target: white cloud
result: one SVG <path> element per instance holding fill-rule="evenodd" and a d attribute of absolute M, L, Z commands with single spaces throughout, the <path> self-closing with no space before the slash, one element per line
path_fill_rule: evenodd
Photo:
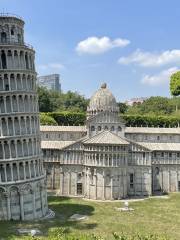
<path fill-rule="evenodd" d="M 125 64 L 125 65 L 133 63 L 144 67 L 155 67 L 162 66 L 167 64 L 176 63 L 180 63 L 180 50 L 177 49 L 164 51 L 160 53 L 156 53 L 146 52 L 138 49 L 130 55 L 126 57 L 123 57 L 119 58 L 118 63 L 121 64 Z"/>
<path fill-rule="evenodd" d="M 100 38 L 96 37 L 88 37 L 88 38 L 84 40 L 79 42 L 76 47 L 76 52 L 77 50 L 78 54 L 99 54 L 106 52 L 114 48 L 120 47 L 124 47 L 131 43 L 130 42 L 130 41 L 126 39 L 117 38 L 117 39 L 112 40 L 108 37 L 105 36 Z"/>
<path fill-rule="evenodd" d="M 156 75 L 146 75 L 141 79 L 141 83 L 142 83 L 146 85 L 154 86 L 163 85 L 167 83 L 169 83 L 171 74 L 172 74 L 178 71 L 179 69 L 177 67 L 173 67 L 162 71 Z"/>
<path fill-rule="evenodd" d="M 43 71 L 50 70 L 62 70 L 66 67 L 62 64 L 60 63 L 50 63 L 46 64 L 40 65 L 39 64 L 38 69 Z"/>

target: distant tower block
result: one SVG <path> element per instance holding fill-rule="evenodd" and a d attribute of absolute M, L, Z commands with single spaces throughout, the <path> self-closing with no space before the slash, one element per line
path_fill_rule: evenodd
<path fill-rule="evenodd" d="M 1 14 L 0 17 L 0 220 L 27 220 L 39 218 L 47 214 L 47 199 L 45 179 L 45 174 L 43 166 L 43 161 L 41 156 L 40 141 L 39 120 L 38 103 L 36 89 L 36 75 L 34 63 L 35 52 L 32 47 L 24 43 L 24 21 L 17 16 Z"/>

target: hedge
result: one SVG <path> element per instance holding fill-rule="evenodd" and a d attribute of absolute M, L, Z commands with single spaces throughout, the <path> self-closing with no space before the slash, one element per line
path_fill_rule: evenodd
<path fill-rule="evenodd" d="M 139 127 L 178 127 L 180 124 L 180 117 L 176 116 L 170 116 L 140 115 L 121 115 L 121 117 L 124 121 L 126 126 Z M 47 125 L 64 125 L 68 126 L 69 125 L 76 125 L 76 126 L 80 125 L 84 125 L 86 120 L 86 113 L 84 112 L 50 112 L 48 113 L 43 113 L 43 117 L 45 115 L 52 118 L 47 119 Z M 43 121 L 43 125 L 45 125 L 44 123 L 46 119 L 42 119 L 41 122 Z M 54 124 L 53 124 L 53 120 L 54 120 Z"/>
<path fill-rule="evenodd" d="M 85 123 L 86 118 L 86 114 L 82 112 L 78 113 L 79 112 L 51 112 L 47 113 L 47 115 L 55 119 L 55 120 L 58 124 L 59 125 L 84 125 Z"/>
<path fill-rule="evenodd" d="M 40 124 L 43 125 L 54 125 L 54 126 L 58 125 L 54 118 L 50 116 L 46 115 L 48 114 L 42 113 L 40 115 Z"/>
<path fill-rule="evenodd" d="M 122 115 L 122 117 L 125 122 L 126 126 L 139 127 L 174 127 L 178 127 L 180 124 L 180 117 L 172 116 L 158 116 L 140 115 Z"/>

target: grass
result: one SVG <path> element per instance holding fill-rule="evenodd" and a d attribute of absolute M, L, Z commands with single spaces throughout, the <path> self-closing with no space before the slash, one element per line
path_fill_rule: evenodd
<path fill-rule="evenodd" d="M 136 210 L 132 212 L 119 212 L 115 210 L 115 207 L 119 207 L 123 204 L 119 202 L 103 202 L 87 201 L 82 199 L 72 198 L 49 197 L 49 207 L 56 212 L 56 218 L 44 221 L 24 222 L 18 222 L 14 221 L 10 222 L 0 222 L 0 239 L 13 239 L 16 235 L 16 228 L 39 228 L 45 235 L 52 227 L 64 227 L 68 229 L 69 233 L 82 234 L 95 234 L 105 236 L 109 239 L 113 232 L 132 234 L 138 233 L 143 234 L 156 234 L 166 236 L 170 239 L 176 240 L 180 240 L 180 193 L 171 193 L 169 199 L 152 198 L 147 200 L 130 203 L 130 207 L 132 207 Z M 70 216 L 75 213 L 84 214 L 89 216 L 88 220 L 77 222 L 69 222 L 67 221 Z M 26 239 L 19 236 L 15 239 Z"/>

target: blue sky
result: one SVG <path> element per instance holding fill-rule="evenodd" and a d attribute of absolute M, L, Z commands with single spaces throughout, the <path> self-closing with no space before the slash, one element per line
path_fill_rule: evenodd
<path fill-rule="evenodd" d="M 102 82 L 106 82 L 118 100 L 122 101 L 134 97 L 149 96 L 154 95 L 169 96 L 169 76 L 180 68 L 180 0 L 152 0 L 150 1 L 140 0 L 33 0 L 0 0 L 0 6 L 1 12 L 8 12 L 17 14 L 23 17 L 26 23 L 25 28 L 25 36 L 26 42 L 34 46 L 36 53 L 36 71 L 41 75 L 52 73 L 61 73 L 62 87 L 64 91 L 71 90 L 76 91 L 88 97 L 97 89 Z"/>

